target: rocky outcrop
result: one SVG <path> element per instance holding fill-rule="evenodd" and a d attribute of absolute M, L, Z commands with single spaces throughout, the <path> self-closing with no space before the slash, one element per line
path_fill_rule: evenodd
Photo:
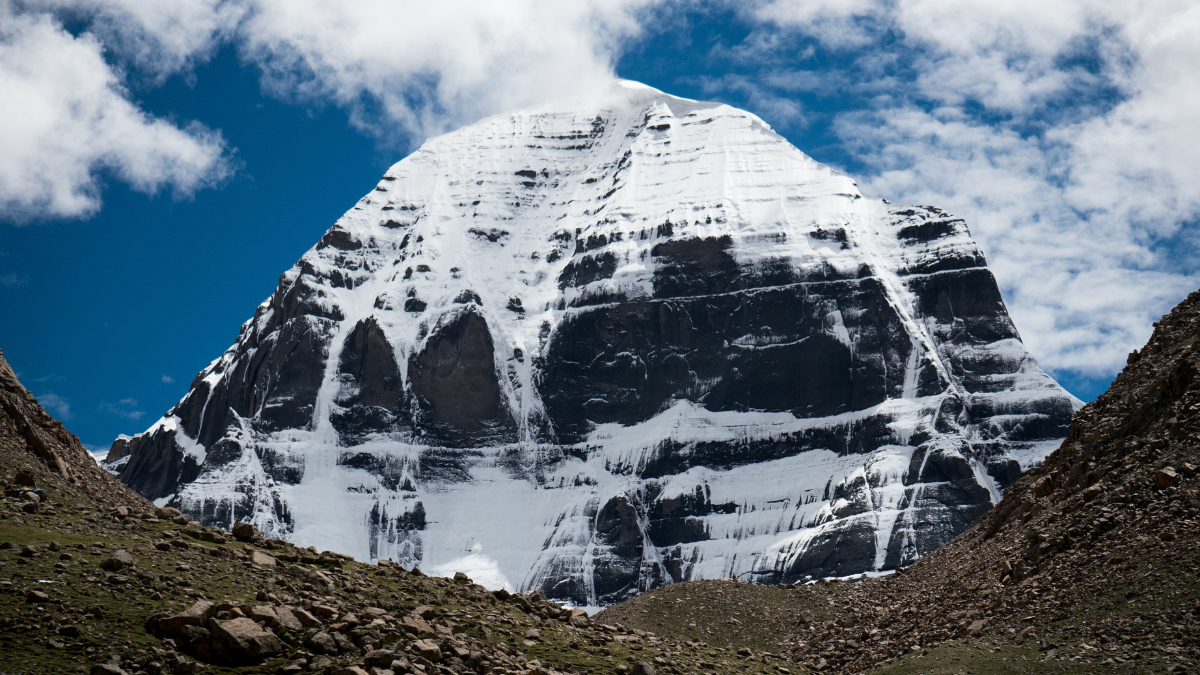
<path fill-rule="evenodd" d="M 55 490 L 54 500 L 78 500 L 145 511 L 153 508 L 146 500 L 120 483 L 98 465 L 76 436 L 51 416 L 21 384 L 0 352 L 0 478 L 6 486 Z"/>
<path fill-rule="evenodd" d="M 593 99 L 499 116 L 433 140 L 398 164 L 293 267 L 225 354 L 198 375 L 187 395 L 150 429 L 113 449 L 129 453 L 120 478 L 150 498 L 167 500 L 209 525 L 252 522 L 268 535 L 436 569 L 487 569 L 480 581 L 592 605 L 610 603 L 665 582 L 730 576 L 771 583 L 905 566 L 944 543 L 992 506 L 1020 472 L 1056 447 L 1079 403 L 1044 373 L 1027 353 L 965 223 L 933 207 L 898 206 L 862 195 L 853 180 L 809 159 L 748 112 L 676 98 L 633 83 L 617 83 Z"/>

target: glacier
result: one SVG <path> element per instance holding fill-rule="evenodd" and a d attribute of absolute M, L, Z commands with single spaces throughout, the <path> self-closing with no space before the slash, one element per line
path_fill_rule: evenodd
<path fill-rule="evenodd" d="M 966 223 L 933 206 L 897 206 L 863 194 L 853 179 L 807 157 L 753 114 L 724 105 L 677 98 L 638 83 L 618 81 L 592 96 L 498 115 L 428 141 L 396 165 L 286 273 L 228 350 L 199 373 L 184 398 L 144 433 L 114 441 L 108 466 L 138 492 L 213 526 L 249 519 L 271 537 L 447 573 L 462 569 L 488 584 L 592 606 L 611 604 L 663 583 L 721 577 L 768 584 L 897 569 L 945 543 L 993 505 L 1018 474 L 1057 447 L 1080 403 L 1047 375 L 1027 352 Z"/>

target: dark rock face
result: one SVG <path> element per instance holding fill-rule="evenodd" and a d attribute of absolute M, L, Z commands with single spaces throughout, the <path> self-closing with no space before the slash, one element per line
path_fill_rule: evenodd
<path fill-rule="evenodd" d="M 293 267 L 241 331 L 236 344 L 198 376 L 187 396 L 149 431 L 114 446 L 122 480 L 150 498 L 173 497 L 180 509 L 207 524 L 253 523 L 270 535 L 451 574 L 461 566 L 495 571 L 486 582 L 591 605 L 612 603 L 665 582 L 731 576 L 769 584 L 907 566 L 962 531 L 1061 439 L 1078 404 L 1027 355 L 994 280 L 963 222 L 933 207 L 902 207 L 863 197 L 854 182 L 809 160 L 747 113 L 619 85 L 612 101 L 594 110 L 514 113 L 431 141 L 396 166 Z"/>
<path fill-rule="evenodd" d="M 495 349 L 485 319 L 475 311 L 467 310 L 455 316 L 427 340 L 426 347 L 409 361 L 408 376 L 420 410 L 419 414 L 429 428 L 443 443 L 451 445 L 471 444 L 473 440 L 508 442 L 515 440 L 512 433 L 504 434 L 505 430 L 512 428 L 511 418 L 503 408 L 497 371 L 493 358 Z"/>
<path fill-rule="evenodd" d="M 128 461 L 121 471 L 121 479 L 149 499 L 155 499 L 173 494 L 177 491 L 179 485 L 194 480 L 200 472 L 200 467 L 192 457 L 185 456 L 178 447 L 174 434 L 161 432 L 136 436 L 130 443 L 132 447 Z M 214 459 L 219 461 L 220 455 L 214 452 Z"/>
<path fill-rule="evenodd" d="M 340 435 L 344 445 L 354 445 L 361 442 L 371 433 L 400 430 L 406 421 L 408 406 L 402 380 L 392 347 L 376 321 L 372 317 L 358 322 L 343 346 L 340 358 L 339 371 L 341 386 L 337 402 L 343 409 L 332 415 L 331 422 Z"/>
<path fill-rule="evenodd" d="M 774 288 L 712 296 L 700 287 L 696 297 L 683 296 L 613 305 L 574 315 L 560 326 L 548 350 L 541 394 L 561 441 L 579 441 L 594 423 L 615 422 L 633 424 L 654 417 L 670 401 L 684 398 L 695 401 L 712 411 L 741 410 L 787 411 L 803 417 L 821 417 L 869 407 L 900 391 L 902 378 L 887 378 L 886 360 L 904 362 L 912 345 L 875 280 L 853 280 L 827 286 L 815 293 L 804 287 Z M 829 308 L 842 303 L 864 308 L 859 321 L 847 326 L 861 332 L 856 360 L 847 346 L 828 333 Z"/>

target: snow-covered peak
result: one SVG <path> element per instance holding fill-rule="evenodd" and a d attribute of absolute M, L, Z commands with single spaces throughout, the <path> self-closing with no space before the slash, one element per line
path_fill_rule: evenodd
<path fill-rule="evenodd" d="M 767 582 L 892 568 L 921 556 L 966 527 L 1020 472 L 1056 446 L 1078 404 L 1026 353 L 989 271 L 964 222 L 934 207 L 899 206 L 864 196 L 852 178 L 813 161 L 748 111 L 673 97 L 635 82 L 618 81 L 588 97 L 501 114 L 433 139 L 399 162 L 288 271 L 230 348 L 199 375 L 185 398 L 149 431 L 131 440 L 122 479 L 155 500 L 173 495 L 183 509 L 212 524 L 250 518 L 269 533 L 367 558 L 392 557 L 430 569 L 487 568 L 506 584 L 588 604 L 606 603 L 669 580 L 740 576 Z"/>

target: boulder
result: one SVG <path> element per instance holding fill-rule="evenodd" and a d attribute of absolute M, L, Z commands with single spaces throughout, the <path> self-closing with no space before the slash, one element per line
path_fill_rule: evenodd
<path fill-rule="evenodd" d="M 432 637 L 436 635 L 436 632 L 430 624 L 418 616 L 409 615 L 402 618 L 399 623 L 399 627 L 404 631 L 408 633 L 425 637 Z"/>
<path fill-rule="evenodd" d="M 250 558 L 250 562 L 253 564 L 264 567 L 275 567 L 277 563 L 276 559 L 273 557 L 260 551 L 251 551 Z"/>
<path fill-rule="evenodd" d="M 332 619 L 337 616 L 338 613 L 336 609 L 325 605 L 313 605 L 308 609 L 311 613 L 323 621 L 327 621 Z"/>
<path fill-rule="evenodd" d="M 253 620 L 268 626 L 272 626 L 279 625 L 279 620 L 276 608 L 268 605 L 261 605 L 249 608 L 248 616 Z"/>
<path fill-rule="evenodd" d="M 1153 478 L 1155 486 L 1160 489 L 1164 489 L 1172 486 L 1178 481 L 1179 475 L 1172 466 L 1168 466 L 1155 472 Z"/>
<path fill-rule="evenodd" d="M 170 637 L 184 636 L 184 626 L 204 627 L 213 612 L 214 603 L 206 600 L 200 600 L 187 609 L 175 615 L 160 619 L 157 623 L 158 631 Z"/>
<path fill-rule="evenodd" d="M 243 521 L 239 521 L 232 527 L 232 533 L 234 537 L 240 541 L 250 541 L 261 537 L 261 533 L 258 527 L 250 523 Z"/>
<path fill-rule="evenodd" d="M 395 657 L 395 652 L 388 649 L 377 649 L 369 652 L 364 656 L 364 661 L 367 665 L 382 668 L 389 668 Z"/>
<path fill-rule="evenodd" d="M 431 619 L 436 615 L 436 610 L 432 606 L 426 605 L 419 605 L 411 613 L 425 620 Z"/>
<path fill-rule="evenodd" d="M 235 661 L 239 663 L 251 663 L 281 653 L 284 649 L 284 645 L 278 637 L 250 619 L 245 617 L 224 621 L 209 619 L 209 627 L 213 634 L 224 641 Z"/>
<path fill-rule="evenodd" d="M 339 650 L 335 641 L 331 635 L 324 631 L 319 631 L 310 636 L 305 642 L 306 646 L 317 654 L 322 654 L 337 655 Z"/>
<path fill-rule="evenodd" d="M 630 675 L 655 675 L 655 669 L 653 665 L 645 661 L 636 661 L 632 666 L 630 670 Z"/>
<path fill-rule="evenodd" d="M 305 625 L 289 607 L 278 607 L 274 609 L 279 625 L 289 630 L 296 631 L 304 630 Z"/>
<path fill-rule="evenodd" d="M 308 611 L 304 609 L 292 607 L 282 608 L 288 610 L 302 625 L 305 628 L 321 625 L 321 621 Z"/>
<path fill-rule="evenodd" d="M 412 642 L 412 646 L 422 658 L 424 658 L 431 662 L 436 663 L 442 659 L 442 653 L 439 646 L 431 640 L 423 639 Z"/>
<path fill-rule="evenodd" d="M 126 568 L 136 566 L 137 560 L 129 550 L 121 549 L 114 552 L 100 564 L 101 568 L 107 571 L 116 572 Z"/>
<path fill-rule="evenodd" d="M 339 650 L 343 653 L 354 653 L 356 645 L 344 634 L 336 631 L 331 634 Z"/>

